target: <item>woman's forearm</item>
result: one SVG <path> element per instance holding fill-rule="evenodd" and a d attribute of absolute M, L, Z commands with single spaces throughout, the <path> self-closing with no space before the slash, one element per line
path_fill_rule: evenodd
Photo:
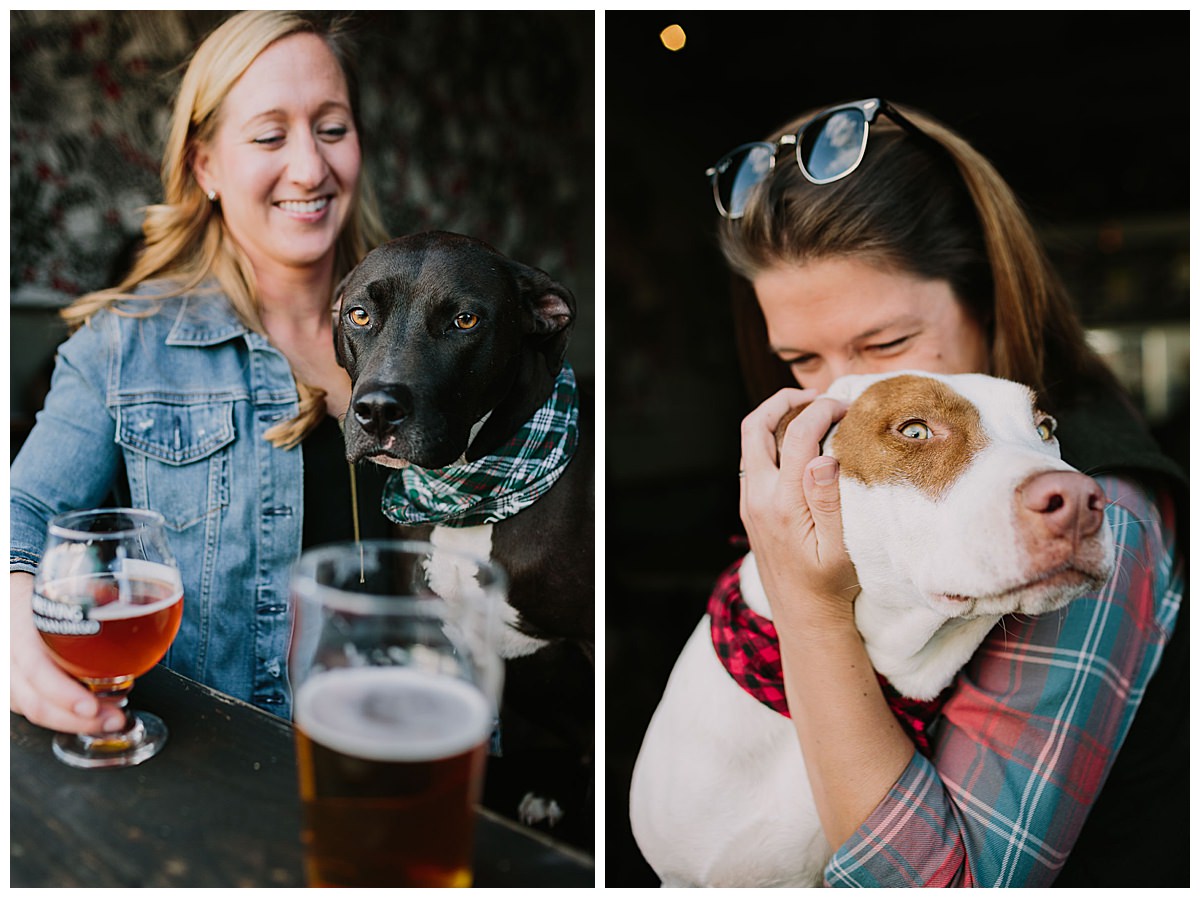
<path fill-rule="evenodd" d="M 845 412 L 845 404 L 804 391 L 783 390 L 763 403 L 743 421 L 742 515 L 779 636 L 788 706 L 801 746 L 818 813 L 828 841 L 835 848 L 847 840 L 886 796 L 912 758 L 914 747 L 889 710 L 854 622 L 854 597 L 858 591 L 857 575 L 843 544 L 837 460 L 820 455 L 820 440 Z M 777 433 L 786 416 L 796 406 L 804 409 L 786 425 L 786 437 L 780 444 Z"/>
<path fill-rule="evenodd" d="M 852 605 L 845 606 L 849 613 L 814 614 L 788 602 L 789 608 L 774 616 L 780 639 L 786 693 L 791 717 L 801 746 L 815 802 L 827 840 L 835 848 L 847 840 L 881 802 L 910 762 L 915 748 L 890 711 L 854 622 Z"/>

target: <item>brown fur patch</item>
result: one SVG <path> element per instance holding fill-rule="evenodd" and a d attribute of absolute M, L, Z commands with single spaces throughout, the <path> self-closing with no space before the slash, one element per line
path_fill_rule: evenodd
<path fill-rule="evenodd" d="M 943 382 L 914 375 L 903 375 L 873 383 L 851 404 L 831 442 L 832 454 L 838 458 L 842 473 L 868 485 L 909 482 L 934 500 L 938 498 L 959 478 L 974 456 L 988 443 L 977 408 Z M 916 439 L 903 436 L 900 428 L 912 421 L 924 422 L 933 434 L 927 439 Z"/>

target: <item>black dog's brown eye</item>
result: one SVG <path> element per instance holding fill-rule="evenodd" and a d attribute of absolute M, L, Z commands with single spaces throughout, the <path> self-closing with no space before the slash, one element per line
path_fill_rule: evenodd
<path fill-rule="evenodd" d="M 360 307 L 354 307 L 348 313 L 349 319 L 356 325 L 361 326 L 365 326 L 369 324 L 371 319 L 368 312 Z"/>
<path fill-rule="evenodd" d="M 469 312 L 465 312 L 458 315 L 454 320 L 454 327 L 461 330 L 469 330 L 474 328 L 479 322 L 479 317 Z"/>

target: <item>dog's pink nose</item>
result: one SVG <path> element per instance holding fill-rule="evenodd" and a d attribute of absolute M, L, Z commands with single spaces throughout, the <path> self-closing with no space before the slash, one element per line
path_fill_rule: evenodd
<path fill-rule="evenodd" d="M 1053 471 L 1035 474 L 1023 483 L 1018 490 L 1018 512 L 1041 525 L 1050 536 L 1081 539 L 1094 535 L 1102 526 L 1106 501 L 1103 491 L 1093 479 L 1079 472 L 1065 471 Z"/>

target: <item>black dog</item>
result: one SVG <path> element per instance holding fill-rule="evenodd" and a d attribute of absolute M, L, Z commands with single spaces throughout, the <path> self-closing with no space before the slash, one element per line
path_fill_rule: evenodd
<path fill-rule="evenodd" d="M 338 360 L 350 374 L 354 390 L 345 423 L 347 458 L 412 469 L 391 479 L 490 462 L 566 390 L 563 358 L 575 317 L 575 297 L 544 272 L 509 259 L 481 241 L 445 232 L 431 232 L 394 240 L 372 251 L 339 285 L 335 337 Z M 591 848 L 594 837 L 594 457 L 591 400 L 578 391 L 572 457 L 547 491 L 517 513 L 484 525 L 461 519 L 404 526 L 403 534 L 462 543 L 500 563 L 510 577 L 505 685 L 501 721 L 502 756 L 489 762 L 485 803 L 501 813 L 548 827 L 555 836 Z M 388 508 L 384 510 L 401 525 L 410 520 L 406 507 Z"/>

